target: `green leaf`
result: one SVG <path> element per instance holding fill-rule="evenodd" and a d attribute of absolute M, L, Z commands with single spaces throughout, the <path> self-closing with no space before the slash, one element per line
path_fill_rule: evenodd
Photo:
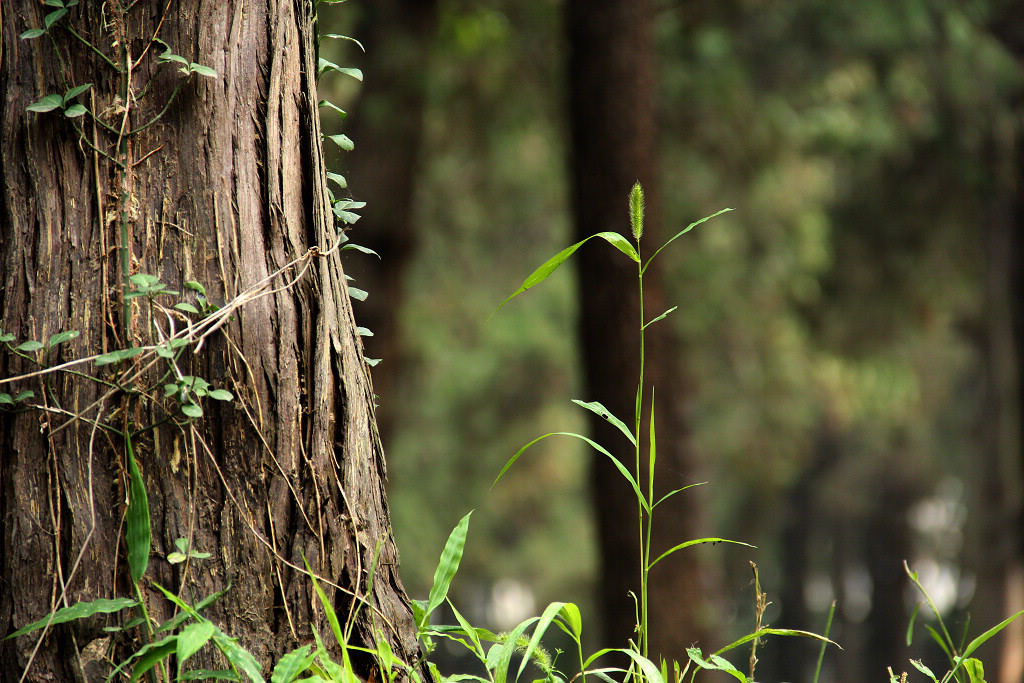
<path fill-rule="evenodd" d="M 57 21 L 64 17 L 67 13 L 67 9 L 61 8 L 49 13 L 44 16 L 44 26 L 48 29 Z"/>
<path fill-rule="evenodd" d="M 552 436 L 562 435 L 582 440 L 603 455 L 606 456 L 631 486 L 640 505 L 650 513 L 648 501 L 644 497 L 636 481 L 624 465 L 607 450 L 592 440 L 577 433 L 565 432 L 552 432 L 536 438 L 520 448 L 518 452 L 507 461 L 491 485 L 493 487 L 526 450 L 536 443 Z"/>
<path fill-rule="evenodd" d="M 48 112 L 63 106 L 63 98 L 59 95 L 55 94 L 51 94 L 46 96 L 25 108 L 29 111 L 38 112 Z"/>
<path fill-rule="evenodd" d="M 51 335 L 47 343 L 47 348 L 51 348 L 76 338 L 80 335 L 79 330 L 69 330 Z"/>
<path fill-rule="evenodd" d="M 178 668 L 178 675 L 180 676 L 184 662 L 205 645 L 212 637 L 217 630 L 213 623 L 206 621 L 186 625 L 178 635 L 176 643 L 176 652 Z"/>
<path fill-rule="evenodd" d="M 594 236 L 600 237 L 616 248 L 634 261 L 640 263 L 640 258 L 634 246 L 625 237 L 618 233 L 612 232 L 600 232 Z"/>
<path fill-rule="evenodd" d="M 65 117 L 70 118 L 76 118 L 84 115 L 87 111 L 86 107 L 77 103 L 64 110 Z"/>
<path fill-rule="evenodd" d="M 972 654 L 982 645 L 1024 614 L 1024 610 L 1021 610 L 997 624 L 972 640 L 965 648 L 962 657 L 967 658 Z"/>
<path fill-rule="evenodd" d="M 189 303 L 185 302 L 180 302 L 176 304 L 172 307 L 177 310 L 189 313 L 195 314 L 199 314 L 200 312 L 196 307 Z"/>
<path fill-rule="evenodd" d="M 24 31 L 22 34 L 18 35 L 20 39 L 31 39 L 36 38 L 46 33 L 46 29 L 35 28 Z"/>
<path fill-rule="evenodd" d="M 308 670 L 316 655 L 310 653 L 313 644 L 308 644 L 282 656 L 275 666 L 271 676 L 271 683 L 291 683 L 301 674 Z"/>
<path fill-rule="evenodd" d="M 28 399 L 34 397 L 34 390 L 26 390 L 17 394 L 14 398 L 14 402 L 20 402 Z"/>
<path fill-rule="evenodd" d="M 643 325 L 642 329 L 646 329 L 647 327 L 663 319 L 676 310 L 679 306 L 673 306 L 658 316 L 649 321 Z"/>
<path fill-rule="evenodd" d="M 93 616 L 93 615 L 114 613 L 138 605 L 135 600 L 127 598 L 110 599 L 102 598 L 89 602 L 79 602 L 67 607 L 57 610 L 52 617 L 46 617 L 30 624 L 8 635 L 4 639 L 14 638 L 43 628 L 48 625 L 55 625 Z"/>
<path fill-rule="evenodd" d="M 357 222 L 361 217 L 360 215 L 353 212 L 341 210 L 336 208 L 332 211 L 338 219 L 347 225 L 351 225 Z"/>
<path fill-rule="evenodd" d="M 158 62 L 175 62 L 187 66 L 188 64 L 188 60 L 181 56 L 174 53 L 169 48 L 158 56 Z"/>
<path fill-rule="evenodd" d="M 573 636 L 578 640 L 581 639 L 583 622 L 579 607 L 574 603 L 564 603 L 559 616 L 568 628 Z"/>
<path fill-rule="evenodd" d="M 380 363 L 382 359 L 376 358 L 364 358 L 367 365 L 371 367 L 374 367 Z"/>
<path fill-rule="evenodd" d="M 95 365 L 102 366 L 112 364 L 134 357 L 142 353 L 144 349 L 139 347 L 134 347 L 130 348 L 116 350 L 100 356 L 95 359 Z"/>
<path fill-rule="evenodd" d="M 0 393 L 0 405 L 14 405 L 14 401 L 9 393 Z"/>
<path fill-rule="evenodd" d="M 342 251 L 349 250 L 355 250 L 361 253 L 369 255 L 375 256 L 380 260 L 380 255 L 374 250 L 364 246 L 353 243 L 349 243 L 344 245 L 341 249 Z"/>
<path fill-rule="evenodd" d="M 687 649 L 687 653 L 690 660 L 697 664 L 700 668 L 708 670 L 719 670 L 728 673 L 739 680 L 746 683 L 746 677 L 740 672 L 729 662 L 723 658 L 717 655 L 710 655 L 708 659 L 704 659 L 699 648 L 692 647 Z"/>
<path fill-rule="evenodd" d="M 10 333 L 4 333 L 0 335 L 0 343 L 7 343 L 14 340 L 15 336 Z"/>
<path fill-rule="evenodd" d="M 128 549 L 128 563 L 132 582 L 137 584 L 147 569 L 151 544 L 151 534 L 148 498 L 143 480 L 135 458 L 130 438 L 126 437 L 125 442 L 129 473 L 129 501 L 126 516 L 126 541 Z"/>
<path fill-rule="evenodd" d="M 218 74 L 213 68 L 193 62 L 189 66 L 189 70 L 191 73 L 195 73 L 208 78 L 217 78 Z"/>
<path fill-rule="evenodd" d="M 209 392 L 208 395 L 209 398 L 220 401 L 230 401 L 234 399 L 233 395 L 230 391 L 223 389 L 216 389 Z"/>
<path fill-rule="evenodd" d="M 338 644 L 344 647 L 345 641 L 337 615 L 330 601 L 320 586 L 318 581 L 307 560 L 304 553 L 302 555 L 304 564 L 307 572 L 312 582 L 316 593 L 330 625 L 333 633 Z"/>
<path fill-rule="evenodd" d="M 206 296 L 206 291 L 203 285 L 197 281 L 193 280 L 189 280 L 184 282 L 184 286 L 185 288 L 196 292 L 203 296 Z"/>
<path fill-rule="evenodd" d="M 64 95 L 63 98 L 65 104 L 74 98 L 90 89 L 93 84 L 91 83 L 86 83 L 69 89 Z"/>
<path fill-rule="evenodd" d="M 557 602 L 552 602 L 545 609 L 537 621 L 531 638 L 526 648 L 523 652 L 521 663 L 516 675 L 516 681 L 520 677 L 528 664 L 547 630 L 556 617 L 560 614 L 567 603 Z"/>
<path fill-rule="evenodd" d="M 148 644 L 137 652 L 138 659 L 128 683 L 133 683 L 138 680 L 160 662 L 166 659 L 176 651 L 177 633 L 166 637 L 155 643 Z"/>
<path fill-rule="evenodd" d="M 369 329 L 361 326 L 356 328 L 357 334 L 360 336 L 370 337 L 374 336 L 373 332 Z"/>
<path fill-rule="evenodd" d="M 66 7 L 62 0 L 44 0 L 43 5 L 51 7 L 61 8 Z"/>
<path fill-rule="evenodd" d="M 652 568 L 659 562 L 666 557 L 676 552 L 695 545 L 711 543 L 711 544 L 726 543 L 740 545 L 753 548 L 757 547 L 747 543 L 716 537 L 709 537 L 690 540 L 679 544 L 667 550 L 660 555 L 648 565 L 648 570 Z"/>
<path fill-rule="evenodd" d="M 642 269 L 644 272 L 651 263 L 658 254 L 671 243 L 697 226 L 709 220 L 722 214 L 734 210 L 731 208 L 726 208 L 690 224 L 685 228 L 677 233 L 671 238 L 661 245 L 647 260 Z"/>
<path fill-rule="evenodd" d="M 365 51 L 364 46 L 356 39 L 345 35 L 333 33 L 327 33 L 325 34 L 321 34 L 319 38 L 336 39 L 343 40 L 352 42 L 356 44 L 364 53 Z"/>
<path fill-rule="evenodd" d="M 190 402 L 181 405 L 181 412 L 189 418 L 199 418 L 203 416 L 203 410 L 198 404 Z"/>
<path fill-rule="evenodd" d="M 243 672 L 254 683 L 266 683 L 260 672 L 260 666 L 253 655 L 239 645 L 235 639 L 228 638 L 218 631 L 213 640 L 217 646 L 232 665 Z"/>
<path fill-rule="evenodd" d="M 602 404 L 596 401 L 592 402 L 586 402 L 576 399 L 572 399 L 573 403 L 592 412 L 617 427 L 626 437 L 632 445 L 636 446 L 636 439 L 625 423 L 615 416 Z"/>
<path fill-rule="evenodd" d="M 511 294 L 498 306 L 499 310 L 510 300 L 545 280 L 549 276 L 584 244 L 595 237 L 601 237 L 629 255 L 633 260 L 638 260 L 639 258 L 632 246 L 626 239 L 616 233 L 606 232 L 594 234 L 562 250 L 547 260 L 527 277 L 516 291 Z"/>
<path fill-rule="evenodd" d="M 15 347 L 14 351 L 19 351 L 27 353 L 31 353 L 43 348 L 44 345 L 40 341 L 31 340 L 22 343 Z"/>
<path fill-rule="evenodd" d="M 337 112 L 340 118 L 345 119 L 347 116 L 347 112 L 328 100 L 324 99 L 319 102 L 318 106 L 322 107 L 326 107 L 333 110 Z"/>
<path fill-rule="evenodd" d="M 344 151 L 350 151 L 354 149 L 354 144 L 350 138 L 343 134 L 328 135 L 327 138 L 340 147 Z"/>
<path fill-rule="evenodd" d="M 352 77 L 359 81 L 363 81 L 363 75 L 360 69 L 352 68 L 342 67 L 324 58 L 320 58 L 318 65 L 318 74 L 321 74 L 325 71 L 330 70 L 338 72 Z"/>
<path fill-rule="evenodd" d="M 346 189 L 348 186 L 346 178 L 340 174 L 328 171 L 325 176 L 331 181 L 335 183 L 342 189 Z"/>
<path fill-rule="evenodd" d="M 348 292 L 351 298 L 360 301 L 365 301 L 368 296 L 368 292 L 365 291 L 352 286 L 348 286 Z"/>
<path fill-rule="evenodd" d="M 423 623 L 419 625 L 421 629 L 428 623 L 430 614 L 445 600 L 452 581 L 459 567 L 462 557 L 472 511 L 469 511 L 455 526 L 447 539 L 434 575 L 433 584 L 431 588 L 423 618 Z"/>
<path fill-rule="evenodd" d="M 963 667 L 966 672 L 967 673 L 971 683 L 986 683 L 984 676 L 984 668 L 981 660 L 974 658 L 963 659 Z"/>
<path fill-rule="evenodd" d="M 933 681 L 937 683 L 937 679 L 935 675 L 932 670 L 928 667 L 920 660 L 910 659 L 910 664 L 916 669 L 927 676 Z"/>

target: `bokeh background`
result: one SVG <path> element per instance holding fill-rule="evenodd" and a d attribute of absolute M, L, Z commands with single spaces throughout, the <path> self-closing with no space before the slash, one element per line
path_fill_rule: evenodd
<path fill-rule="evenodd" d="M 451 596 L 472 622 L 502 630 L 558 599 L 580 603 L 592 646 L 618 645 L 633 563 L 632 550 L 609 542 L 601 528 L 622 508 L 593 471 L 590 454 L 570 440 L 548 439 L 529 451 L 494 489 L 489 486 L 505 461 L 529 440 L 548 431 L 588 431 L 587 415 L 569 402 L 619 375 L 631 377 L 631 283 L 603 273 L 598 247 L 581 250 L 582 268 L 565 267 L 541 286 L 493 313 L 534 267 L 581 235 L 612 228 L 628 234 L 627 193 L 634 178 L 648 186 L 650 230 L 664 237 L 725 206 L 736 209 L 687 234 L 661 255 L 651 295 L 679 308 L 662 325 L 656 393 L 666 401 L 664 486 L 708 481 L 670 511 L 670 531 L 743 540 L 758 547 L 701 546 L 678 560 L 679 581 L 666 576 L 654 599 L 668 610 L 661 645 L 666 655 L 684 659 L 679 643 L 711 650 L 754 628 L 753 560 L 772 603 L 765 617 L 772 625 L 822 631 L 831 601 L 838 601 L 831 635 L 845 648 L 827 653 L 822 681 L 886 680 L 886 666 L 909 671 L 908 657 L 923 657 L 937 671 L 946 670 L 919 622 L 910 648 L 904 638 L 917 596 L 902 570 L 904 558 L 916 570 L 955 632 L 975 635 L 1024 606 L 1024 462 L 1021 447 L 1022 320 L 1020 263 L 1024 210 L 1024 3 L 992 0 L 687 0 L 563 0 L 356 0 L 321 10 L 321 31 L 351 35 L 361 42 L 323 40 L 322 57 L 363 70 L 364 80 L 325 74 L 319 89 L 349 112 L 344 119 L 324 110 L 325 129 L 352 137 L 356 150 L 328 158 L 366 207 L 349 237 L 378 251 L 381 260 L 350 251 L 345 268 L 369 297 L 355 305 L 368 356 L 383 359 L 373 370 L 388 466 L 391 510 L 409 592 L 425 598 L 444 539 L 461 516 L 474 508 L 467 552 Z M 809 680 L 818 649 L 812 642 L 772 639 L 759 650 L 758 680 Z M 1016 629 L 980 650 L 991 682 L 1024 681 L 1024 630 Z M 605 314 L 603 333 L 584 321 L 596 311 Z M 610 444 L 631 459 L 627 443 Z"/>

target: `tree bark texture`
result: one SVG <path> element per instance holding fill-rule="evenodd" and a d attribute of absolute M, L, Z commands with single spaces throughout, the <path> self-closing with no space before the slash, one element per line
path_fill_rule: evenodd
<path fill-rule="evenodd" d="M 569 117 L 571 129 L 571 188 L 576 241 L 599 231 L 629 232 L 627 200 L 631 186 L 638 179 L 644 186 L 648 204 L 641 250 L 648 255 L 660 244 L 657 211 L 655 88 L 652 39 L 654 5 L 650 0 L 569 0 L 566 12 L 569 54 Z M 604 244 L 587 244 L 577 255 L 581 304 L 579 325 L 587 400 L 598 400 L 628 424 L 632 422 L 639 370 L 638 346 L 639 310 L 635 264 Z M 597 513 L 601 572 L 598 604 L 603 605 L 607 643 L 621 645 L 634 635 L 636 609 L 628 593 L 639 589 L 637 505 L 631 488 L 605 459 L 595 459 L 592 471 L 594 504 Z M 684 406 L 685 393 L 678 366 L 682 352 L 667 320 L 647 328 L 646 404 L 650 403 L 650 388 L 655 386 L 659 468 L 655 497 L 696 480 L 694 459 L 688 443 Z M 650 575 L 650 652 L 685 659 L 685 648 L 697 642 L 707 646 L 710 625 L 707 609 L 708 585 L 695 553 L 686 550 L 661 563 Z M 699 496 L 692 489 L 659 506 L 655 519 L 652 558 L 676 544 L 694 537 L 699 524 Z M 634 466 L 631 447 L 615 429 L 595 416 L 590 427 L 598 442 L 618 453 L 631 471 Z M 645 306 L 649 320 L 666 309 L 656 261 L 645 276 Z"/>
<path fill-rule="evenodd" d="M 44 5 L 32 1 L 0 5 L 0 93 L 0 264 L 0 325 L 16 338 L 0 354 L 0 380 L 99 353 L 154 344 L 174 330 L 193 341 L 172 364 L 149 351 L 103 368 L 87 362 L 69 369 L 99 377 L 105 384 L 58 371 L 0 385 L 1 392 L 35 391 L 18 409 L 0 412 L 0 515 L 0 633 L 5 634 L 76 601 L 132 595 L 123 543 L 127 490 L 126 434 L 130 435 L 149 499 L 153 546 L 141 591 L 157 623 L 173 611 L 152 585 L 157 582 L 191 601 L 232 586 L 205 614 L 255 655 L 264 668 L 295 645 L 311 642 L 311 627 L 332 640 L 309 579 L 301 570 L 306 558 L 345 620 L 355 594 L 363 597 L 353 640 L 370 644 L 378 631 L 405 662 L 418 657 L 413 620 L 398 574 L 384 490 L 385 465 L 374 421 L 372 391 L 349 301 L 326 191 L 316 98 L 312 4 L 303 0 L 248 3 L 193 0 L 184 2 L 80 3 L 39 38 L 19 40 L 19 33 L 44 25 Z M 142 644 L 139 635 L 113 636 L 100 629 L 117 619 L 97 618 L 50 628 L 33 657 L 39 633 L 0 642 L 0 679 L 55 680 L 93 680 Z M 205 415 L 191 422 L 162 386 L 180 376 L 198 376 L 234 394 L 233 402 L 198 399 Z M 87 83 L 93 86 L 75 99 L 93 112 L 71 119 L 60 111 L 26 112 L 32 101 Z M 201 305 L 183 283 L 199 281 L 222 316 L 217 326 L 200 327 L 208 318 L 172 310 L 176 301 Z M 125 299 L 128 275 L 149 273 L 180 294 Z M 14 354 L 10 346 L 75 329 L 81 336 L 53 348 Z M 167 49 L 215 70 L 216 77 L 179 73 L 180 64 L 157 59 Z M 211 558 L 167 563 L 179 536 Z M 223 669 L 224 663 L 204 649 L 189 664 Z M 369 662 L 359 661 L 356 668 L 368 677 Z"/>

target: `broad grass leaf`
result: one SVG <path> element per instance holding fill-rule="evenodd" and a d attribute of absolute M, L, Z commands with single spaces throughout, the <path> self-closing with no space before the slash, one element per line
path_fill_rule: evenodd
<path fill-rule="evenodd" d="M 178 635 L 176 647 L 176 653 L 178 668 L 178 674 L 180 677 L 185 661 L 205 645 L 213 636 L 217 629 L 213 623 L 204 620 L 187 625 Z"/>
<path fill-rule="evenodd" d="M 47 616 L 24 627 L 4 637 L 4 640 L 17 637 L 33 631 L 38 630 L 47 626 L 65 623 L 103 613 L 114 613 L 129 608 L 134 607 L 138 604 L 136 600 L 127 598 L 120 598 L 112 599 L 102 598 L 88 602 L 78 602 L 73 605 L 59 609 L 51 616 Z"/>
<path fill-rule="evenodd" d="M 507 461 L 491 485 L 493 487 L 526 450 L 536 443 L 549 437 L 559 435 L 571 437 L 584 441 L 600 453 L 608 458 L 633 489 L 638 501 L 646 511 L 650 512 L 650 507 L 648 502 L 644 497 L 636 481 L 624 465 L 607 450 L 592 440 L 577 433 L 565 432 L 554 432 L 537 437 L 519 449 L 520 450 Z"/>
<path fill-rule="evenodd" d="M 148 499 L 144 483 L 135 458 L 130 438 L 125 439 L 129 471 L 129 502 L 126 514 L 126 538 L 130 576 L 133 583 L 137 583 L 145 573 L 147 568 L 151 544 L 151 532 Z"/>
<path fill-rule="evenodd" d="M 842 649 L 836 642 L 824 636 L 807 631 L 792 629 L 785 629 L 765 627 L 746 635 L 719 649 L 713 654 L 720 655 L 745 644 L 768 635 L 779 636 L 804 637 L 834 645 Z"/>
<path fill-rule="evenodd" d="M 148 644 L 135 653 L 134 657 L 138 658 L 128 682 L 133 683 L 141 678 L 155 666 L 175 653 L 178 634 L 172 634 L 154 643 Z"/>
<path fill-rule="evenodd" d="M 660 555 L 648 565 L 648 571 L 663 559 L 676 552 L 695 545 L 710 543 L 727 543 L 740 545 L 753 548 L 757 547 L 747 543 L 716 537 L 708 537 L 704 538 L 694 539 L 679 544 L 667 550 Z"/>
<path fill-rule="evenodd" d="M 677 233 L 658 248 L 647 260 L 642 269 L 644 272 L 648 268 L 658 254 L 665 248 L 674 241 L 694 228 L 709 220 L 722 214 L 734 210 L 731 208 L 726 208 L 690 224 L 685 228 Z"/>
<path fill-rule="evenodd" d="M 687 649 L 687 654 L 690 660 L 697 664 L 701 668 L 707 670 L 717 670 L 726 672 L 741 681 L 746 682 L 748 678 L 740 672 L 727 660 L 717 655 L 712 654 L 706 660 L 703 656 L 699 648 L 692 647 Z"/>
<path fill-rule="evenodd" d="M 344 638 L 336 612 L 321 587 L 303 552 L 303 560 L 306 570 L 310 577 L 319 600 L 324 610 L 337 642 L 340 646 L 344 647 Z"/>
<path fill-rule="evenodd" d="M 564 603 L 561 611 L 559 617 L 571 635 L 572 635 L 578 640 L 581 638 L 583 625 L 582 618 L 579 608 L 576 603 Z"/>
<path fill-rule="evenodd" d="M 245 673 L 248 678 L 255 683 L 266 683 L 261 674 L 261 667 L 253 655 L 239 645 L 235 639 L 229 638 L 219 631 L 214 637 L 214 641 L 218 648 L 233 666 Z"/>
<path fill-rule="evenodd" d="M 533 632 L 532 636 L 526 649 L 523 653 L 523 657 L 519 668 L 516 675 L 516 681 L 521 675 L 536 649 L 540 644 L 541 640 L 552 622 L 561 612 L 566 603 L 560 602 L 552 602 L 545 609 L 539 618 Z"/>
<path fill-rule="evenodd" d="M 982 645 L 1024 614 L 1024 610 L 1021 610 L 997 624 L 972 640 L 967 646 L 964 651 L 962 657 L 967 658 L 977 650 Z"/>
<path fill-rule="evenodd" d="M 599 237 L 610 243 L 633 260 L 639 263 L 639 257 L 634 247 L 620 234 L 612 232 L 597 233 L 563 249 L 543 263 L 528 276 L 519 287 L 498 306 L 498 311 L 509 301 L 524 292 L 542 282 L 567 260 L 584 244 L 591 239 Z"/>
<path fill-rule="evenodd" d="M 632 445 L 636 446 L 636 439 L 632 433 L 626 425 L 601 403 L 596 401 L 590 402 L 585 402 L 578 399 L 572 399 L 573 403 L 596 414 L 618 428 L 626 437 Z"/>
<path fill-rule="evenodd" d="M 910 659 L 909 661 L 912 666 L 920 672 L 929 677 L 933 681 L 937 682 L 937 678 L 931 669 L 924 664 L 921 660 Z"/>
<path fill-rule="evenodd" d="M 430 615 L 446 598 L 451 583 L 458 570 L 462 557 L 472 510 L 459 521 L 450 534 L 446 542 L 436 569 L 424 616 L 424 623 L 419 626 L 424 627 L 429 620 Z"/>
<path fill-rule="evenodd" d="M 519 646 L 519 641 L 526 629 L 538 621 L 539 617 L 530 617 L 519 624 L 506 635 L 501 642 L 492 647 L 487 656 L 487 665 L 491 668 L 494 683 L 505 683 L 508 679 L 508 669 L 512 658 Z M 518 680 L 518 676 L 513 680 Z"/>

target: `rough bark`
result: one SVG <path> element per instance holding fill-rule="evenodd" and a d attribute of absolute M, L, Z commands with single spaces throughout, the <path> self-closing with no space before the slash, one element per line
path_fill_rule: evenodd
<path fill-rule="evenodd" d="M 652 49 L 653 3 L 648 0 L 571 0 L 567 4 L 569 115 L 571 130 L 571 199 L 577 240 L 599 231 L 629 232 L 627 199 L 631 185 L 638 179 L 645 188 L 648 209 L 642 248 L 648 254 L 659 245 L 658 190 L 655 175 L 655 78 Z M 597 400 L 631 424 L 639 370 L 637 340 L 639 316 L 635 265 L 615 250 L 586 245 L 577 256 L 581 305 L 579 325 L 587 400 Z M 616 469 L 601 458 L 593 464 L 593 496 L 597 516 L 601 571 L 599 602 L 604 610 L 606 640 L 619 646 L 634 635 L 635 607 L 627 591 L 638 589 L 639 578 L 636 500 Z M 694 553 L 681 553 L 658 566 L 650 576 L 650 652 L 685 659 L 685 648 L 696 642 L 708 644 L 707 583 Z M 684 386 L 677 368 L 680 351 L 667 323 L 648 327 L 647 386 L 656 388 L 659 466 L 664 467 L 657 483 L 661 493 L 696 481 L 694 459 L 688 443 L 684 411 Z M 699 519 L 699 497 L 691 490 L 657 509 L 652 553 L 656 554 L 695 535 Z M 623 454 L 626 467 L 634 468 L 630 447 L 616 430 L 596 417 L 590 427 L 597 440 Z M 665 309 L 657 260 L 645 276 L 645 305 L 650 319 Z"/>
<path fill-rule="evenodd" d="M 246 2 L 137 3 L 125 14 L 112 4 L 80 3 L 40 38 L 20 41 L 17 35 L 44 22 L 40 2 L 1 6 L 0 125 L 0 242 L 2 327 L 19 341 L 75 329 L 81 336 L 50 351 L 0 355 L 0 378 L 115 349 L 154 343 L 159 335 L 199 319 L 160 309 L 186 299 L 185 281 L 202 282 L 211 302 L 233 309 L 222 325 L 178 357 L 176 372 L 150 351 L 114 366 L 78 365 L 75 369 L 142 392 L 116 389 L 63 372 L 0 385 L 0 391 L 34 390 L 33 409 L 0 413 L 0 515 L 0 632 L 5 633 L 79 600 L 132 595 L 124 556 L 123 527 L 126 498 L 126 434 L 130 434 L 149 498 L 153 550 L 142 591 L 157 622 L 171 615 L 171 607 L 152 586 L 157 581 L 191 601 L 232 586 L 205 614 L 252 652 L 266 669 L 284 651 L 311 640 L 311 626 L 331 638 L 303 567 L 303 556 L 325 581 L 343 618 L 349 611 L 351 593 L 365 594 L 376 553 L 378 570 L 353 638 L 367 644 L 379 628 L 400 658 L 412 661 L 418 654 L 412 617 L 398 575 L 383 485 L 385 467 L 373 416 L 372 390 L 355 329 L 326 196 L 315 91 L 315 55 L 311 3 L 298 0 Z M 91 680 L 139 646 L 138 634 L 112 637 L 101 630 L 113 617 L 51 628 L 34 657 L 27 680 Z M 189 423 L 174 400 L 163 397 L 164 371 L 198 376 L 235 394 L 232 403 L 203 400 L 204 418 Z M 89 82 L 94 87 L 77 99 L 95 112 L 75 119 L 25 109 L 42 95 Z M 28 664 L 36 635 L 0 642 L 0 678 L 16 681 Z M 132 298 L 124 308 L 125 274 L 151 273 L 182 295 Z M 217 77 L 185 76 L 157 59 L 165 46 L 150 41 L 154 35 L 187 59 L 216 69 Z M 211 558 L 170 565 L 165 559 L 180 536 Z M 221 669 L 224 663 L 203 650 L 190 664 Z M 68 32 L 69 26 L 96 47 L 90 50 Z"/>

